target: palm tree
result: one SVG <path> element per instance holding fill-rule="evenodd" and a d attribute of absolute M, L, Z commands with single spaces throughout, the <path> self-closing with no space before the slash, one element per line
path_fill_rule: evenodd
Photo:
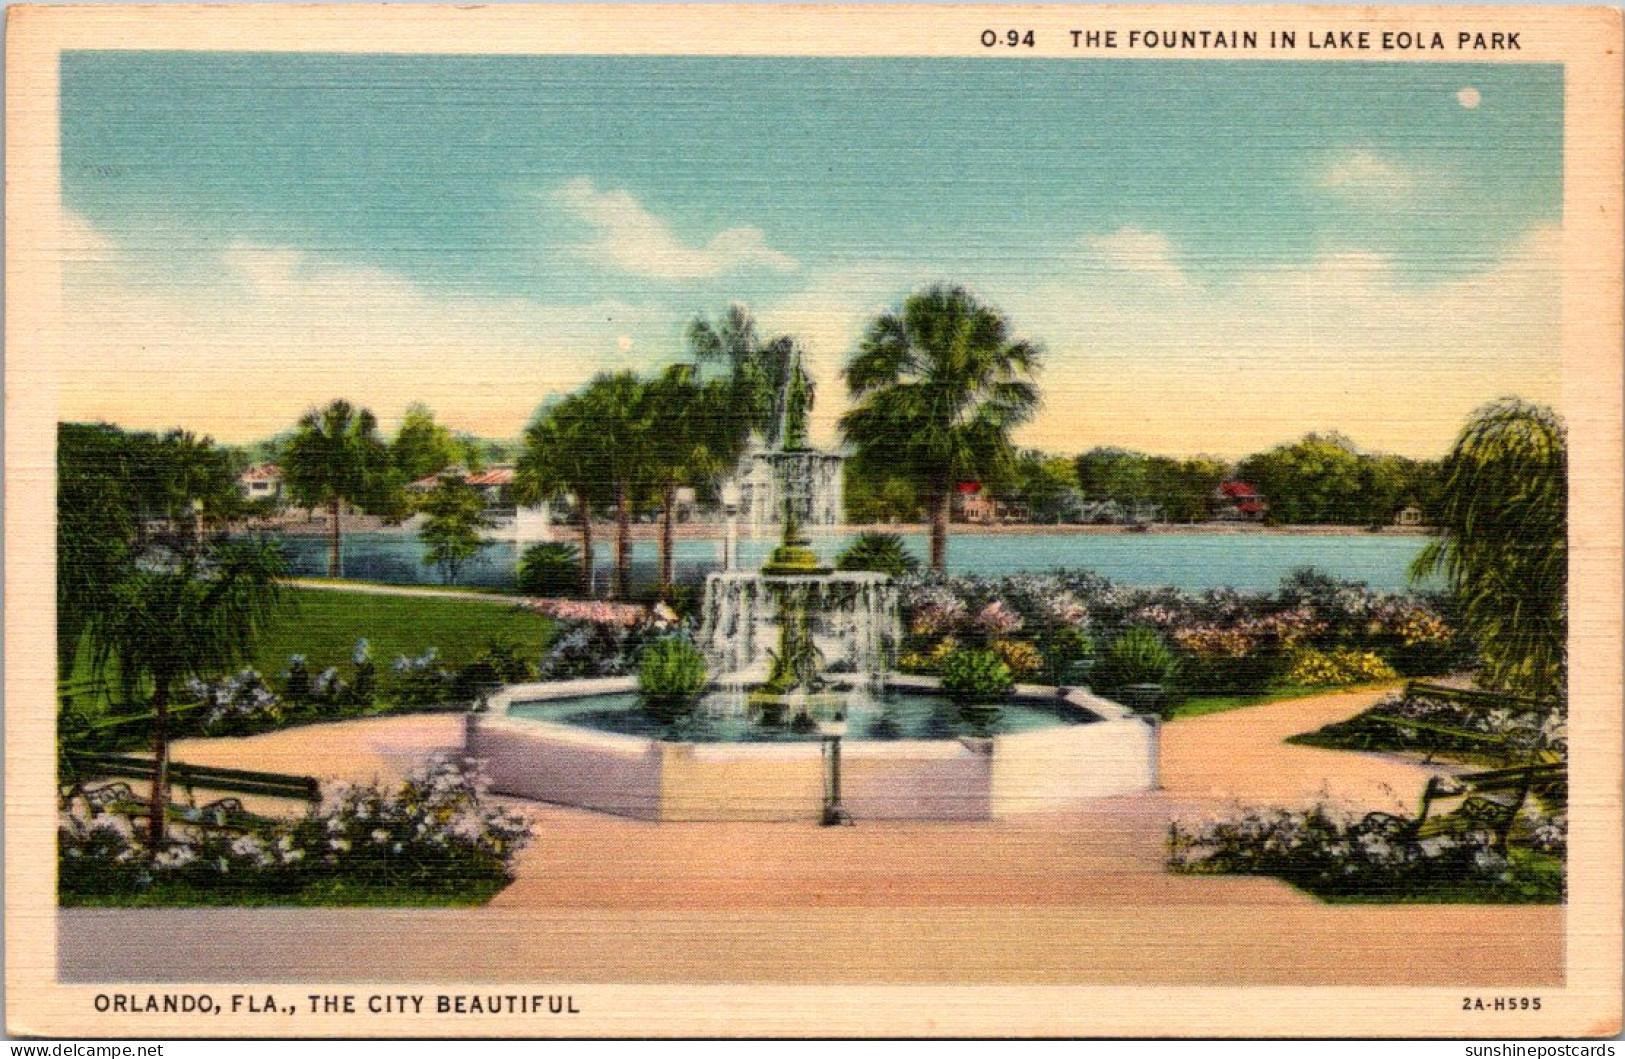
<path fill-rule="evenodd" d="M 274 614 L 279 600 L 279 581 L 287 569 L 280 550 L 274 543 L 257 541 L 219 542 L 200 548 L 182 549 L 166 562 L 149 561 L 135 568 L 112 591 L 113 605 L 92 618 L 89 634 L 96 669 L 103 672 L 111 661 L 127 689 L 150 685 L 153 714 L 154 780 L 149 802 L 151 851 L 157 852 L 164 839 L 168 778 L 169 706 L 179 682 L 188 677 L 206 678 L 226 671 L 251 657 L 258 634 Z"/>
<path fill-rule="evenodd" d="M 597 422 L 595 410 L 582 394 L 572 394 L 548 409 L 526 429 L 515 481 L 516 498 L 522 503 L 534 503 L 566 492 L 573 495 L 580 537 L 580 593 L 585 597 L 592 596 L 594 564 L 593 509 L 605 499 L 607 482 L 601 470 L 605 440 Z"/>
<path fill-rule="evenodd" d="M 754 431 L 770 446 L 777 444 L 783 409 L 781 404 L 791 366 L 796 362 L 796 342 L 790 335 L 762 339 L 754 319 L 744 305 L 731 304 L 715 323 L 700 315 L 694 318 L 686 332 L 689 351 L 699 369 L 716 363 L 726 368 L 729 391 L 726 413 L 741 449 Z"/>
<path fill-rule="evenodd" d="M 1010 430 L 1030 420 L 1040 401 L 1033 379 L 1040 366 L 1041 349 L 1028 341 L 1011 339 L 1008 320 L 961 287 L 937 285 L 908 297 L 900 311 L 884 313 L 871 322 L 844 373 L 855 406 L 841 418 L 842 437 L 853 446 L 858 473 L 891 473 L 912 482 L 927 501 L 931 520 L 931 568 L 944 571 L 951 498 L 958 483 L 996 475 L 1011 456 Z"/>
<path fill-rule="evenodd" d="M 663 598 L 668 597 L 674 577 L 674 528 L 677 489 L 682 485 L 709 486 L 737 464 L 744 441 L 732 427 L 729 412 L 734 392 L 726 379 L 699 383 L 693 365 L 677 364 L 646 385 L 645 393 L 652 430 L 645 451 L 647 468 L 661 505 L 661 530 L 659 548 L 659 590 Z"/>
<path fill-rule="evenodd" d="M 398 515 L 401 501 L 400 481 L 393 468 L 389 450 L 378 434 L 376 417 L 367 409 L 356 410 L 345 400 L 335 400 L 323 409 L 312 409 L 301 418 L 280 459 L 282 474 L 296 504 L 310 508 L 326 504 L 331 525 L 328 577 L 341 576 L 341 514 L 346 504 L 356 506 L 371 514 Z"/>
<path fill-rule="evenodd" d="M 598 449 L 600 456 L 598 473 L 605 479 L 610 491 L 616 519 L 616 554 L 612 598 L 623 599 L 629 594 L 631 557 L 630 529 L 633 505 L 640 491 L 648 486 L 648 448 L 656 430 L 644 382 L 635 372 L 597 375 L 582 392 L 581 397 L 588 405 L 599 436 Z"/>
<path fill-rule="evenodd" d="M 1437 508 L 1438 536 L 1420 553 L 1411 570 L 1413 580 L 1443 571 L 1456 597 L 1464 629 L 1477 643 L 1485 684 L 1545 700 L 1560 698 L 1566 686 L 1567 604 L 1567 456 L 1565 427 L 1552 409 L 1507 397 L 1475 410 L 1442 466 L 1443 484 Z"/>

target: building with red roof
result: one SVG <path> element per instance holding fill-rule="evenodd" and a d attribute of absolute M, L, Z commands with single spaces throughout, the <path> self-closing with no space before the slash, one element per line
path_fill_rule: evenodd
<path fill-rule="evenodd" d="M 1216 520 L 1231 521 L 1263 521 L 1268 509 L 1265 499 L 1252 484 L 1237 480 L 1229 480 L 1220 483 L 1214 493 L 1213 516 Z"/>

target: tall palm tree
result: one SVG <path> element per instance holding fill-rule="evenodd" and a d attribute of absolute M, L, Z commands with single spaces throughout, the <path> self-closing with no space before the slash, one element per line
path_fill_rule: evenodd
<path fill-rule="evenodd" d="M 348 503 L 371 514 L 400 515 L 401 483 L 393 468 L 389 449 L 378 434 L 376 417 L 367 409 L 356 410 L 345 400 L 335 400 L 324 408 L 309 410 L 300 420 L 281 456 L 281 470 L 295 503 L 309 508 L 324 505 L 329 509 L 330 533 L 328 577 L 341 576 L 341 514 Z"/>
<path fill-rule="evenodd" d="M 585 597 L 592 596 L 594 563 L 593 513 L 595 507 L 606 500 L 608 483 L 602 472 L 605 440 L 592 405 L 580 393 L 571 395 L 546 410 L 524 433 L 524 446 L 518 462 L 515 484 L 516 498 L 522 503 L 533 503 L 565 493 L 573 494 L 580 540 L 580 593 Z"/>
<path fill-rule="evenodd" d="M 674 579 L 674 528 L 677 489 L 682 485 L 709 486 L 732 469 L 740 457 L 743 441 L 731 427 L 729 409 L 733 395 L 728 380 L 698 381 L 693 365 L 677 364 L 647 384 L 645 395 L 653 428 L 646 450 L 647 468 L 661 505 L 661 529 L 659 549 L 659 590 L 663 598 L 668 596 Z"/>
<path fill-rule="evenodd" d="M 89 633 L 96 668 L 102 672 L 111 660 L 127 688 L 150 685 L 153 722 L 154 780 L 149 801 L 149 846 L 155 853 L 164 842 L 169 750 L 169 706 L 180 680 L 219 675 L 251 657 L 258 634 L 274 615 L 280 598 L 279 581 L 287 571 L 282 553 L 274 543 L 258 541 L 220 542 L 201 548 L 185 548 L 166 560 L 149 558 L 112 589 L 113 606 L 92 618 Z"/>
<path fill-rule="evenodd" d="M 926 499 L 931 521 L 931 568 L 945 570 L 951 498 L 959 483 L 996 475 L 1011 457 L 1010 431 L 1031 419 L 1040 401 L 1034 378 L 1041 364 L 1041 349 L 1031 342 L 1012 339 L 1006 318 L 961 287 L 937 285 L 910 296 L 898 311 L 887 311 L 871 322 L 844 373 L 855 406 L 841 418 L 841 433 L 854 450 L 858 473 L 888 473 L 912 482 Z"/>
<path fill-rule="evenodd" d="M 599 474 L 605 479 L 611 494 L 616 523 L 615 571 L 612 597 L 624 600 L 630 592 L 631 541 L 630 532 L 633 505 L 642 491 L 648 487 L 648 449 L 656 430 L 645 382 L 634 372 L 597 375 L 580 394 L 595 420 L 599 438 Z"/>
<path fill-rule="evenodd" d="M 694 317 L 686 332 L 689 352 L 700 370 L 712 364 L 725 367 L 730 390 L 726 413 L 742 448 L 754 431 L 770 446 L 777 444 L 783 409 L 781 403 L 790 371 L 796 359 L 796 342 L 789 335 L 763 339 L 753 318 L 745 306 L 734 303 L 714 322 L 703 316 Z"/>
<path fill-rule="evenodd" d="M 1480 677 L 1486 684 L 1545 700 L 1559 698 L 1566 686 L 1567 606 L 1567 456 L 1565 427 L 1552 409 L 1508 397 L 1477 409 L 1442 465 L 1443 484 L 1437 507 L 1437 534 L 1412 565 L 1413 580 L 1443 571 L 1459 604 L 1464 630 L 1476 641 L 1482 666 Z"/>

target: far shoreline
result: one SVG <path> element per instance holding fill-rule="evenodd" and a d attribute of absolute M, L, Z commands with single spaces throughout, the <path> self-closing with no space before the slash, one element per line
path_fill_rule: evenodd
<path fill-rule="evenodd" d="M 1139 527 L 1105 524 L 952 523 L 949 530 L 949 538 L 971 536 L 1114 536 L 1118 535 L 1233 536 L 1424 537 L 1435 535 L 1432 527 L 1387 525 L 1378 528 L 1331 524 L 1272 525 L 1239 522 L 1155 523 Z M 232 525 L 234 533 L 270 533 L 293 537 L 326 536 L 331 530 L 324 514 L 310 520 L 302 518 L 257 521 Z M 930 525 L 923 523 L 859 523 L 806 527 L 812 537 L 836 537 L 872 533 L 907 535 L 930 535 Z M 417 526 L 411 521 L 390 525 L 375 517 L 354 515 L 341 519 L 341 532 L 416 536 Z M 723 540 L 727 534 L 722 522 L 681 522 L 673 528 L 677 540 Z M 631 539 L 640 543 L 659 540 L 660 524 L 641 522 L 631 526 Z M 595 540 L 606 545 L 613 541 L 616 530 L 614 522 L 597 520 L 592 524 Z M 553 540 L 570 541 L 578 537 L 578 526 L 567 521 L 553 524 Z M 742 524 L 736 534 L 743 541 L 770 539 L 777 535 L 776 527 L 763 527 L 754 534 Z M 493 541 L 513 539 L 495 535 Z"/>

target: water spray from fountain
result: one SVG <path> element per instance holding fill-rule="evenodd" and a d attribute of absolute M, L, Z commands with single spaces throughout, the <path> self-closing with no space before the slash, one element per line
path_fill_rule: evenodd
<path fill-rule="evenodd" d="M 699 639 L 724 687 L 735 691 L 738 701 L 763 710 L 764 716 L 807 717 L 816 712 L 839 715 L 850 697 L 879 691 L 901 634 L 897 594 L 888 577 L 877 573 L 835 571 L 819 559 L 802 527 L 811 510 L 815 480 L 835 458 L 810 447 L 805 436 L 812 397 L 798 351 L 788 370 L 783 397 L 778 449 L 762 456 L 771 464 L 783 505 L 781 541 L 759 573 L 724 572 L 708 575 Z"/>

